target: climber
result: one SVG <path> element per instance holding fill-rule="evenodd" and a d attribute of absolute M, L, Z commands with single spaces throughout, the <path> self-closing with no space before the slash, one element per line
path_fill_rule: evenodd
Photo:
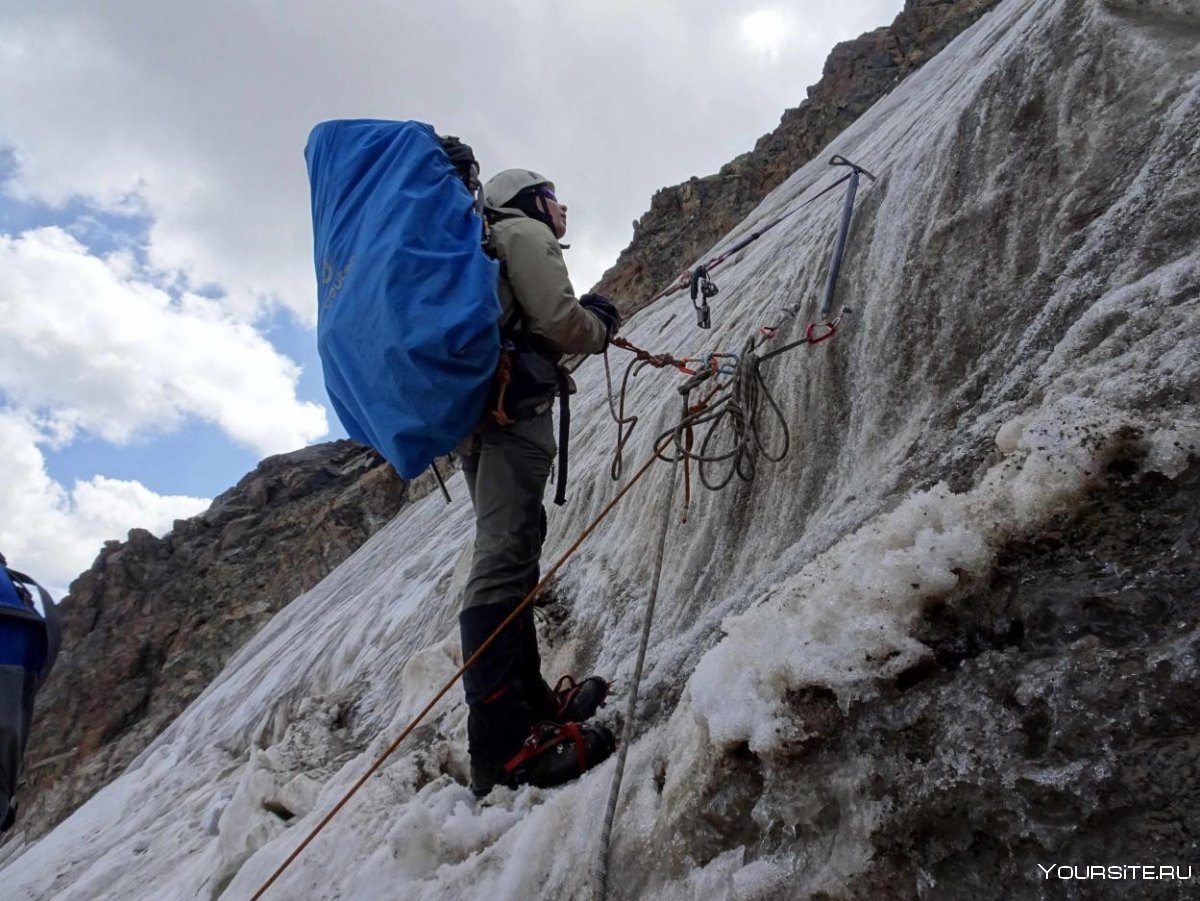
<path fill-rule="evenodd" d="M 566 232 L 567 206 L 557 200 L 551 180 L 526 169 L 509 169 L 494 175 L 483 188 L 489 226 L 488 250 L 500 263 L 501 334 L 512 374 L 502 399 L 506 416 L 488 415 L 457 449 L 476 518 L 473 562 L 464 593 L 460 630 L 464 660 L 474 653 L 538 582 L 540 556 L 546 528 L 543 494 L 556 449 L 552 419 L 552 397 L 569 390 L 559 360 L 563 354 L 601 353 L 620 327 L 621 317 L 612 302 L 598 293 L 575 298 L 558 241 Z M 481 798 L 496 784 L 552 786 L 572 780 L 613 753 L 615 739 L 608 727 L 587 721 L 604 701 L 609 683 L 596 675 L 577 683 L 565 676 L 554 690 L 543 680 L 533 614 L 531 607 L 507 628 L 464 675 L 472 791 Z"/>
<path fill-rule="evenodd" d="M 46 591 L 29 577 L 7 567 L 4 556 L 0 553 L 0 833 L 9 830 L 15 821 L 17 809 L 14 794 L 21 774 L 23 757 L 28 739 L 35 695 L 51 669 L 60 643 L 60 632 L 55 605 Z M 38 609 L 28 588 L 37 589 L 43 610 Z"/>

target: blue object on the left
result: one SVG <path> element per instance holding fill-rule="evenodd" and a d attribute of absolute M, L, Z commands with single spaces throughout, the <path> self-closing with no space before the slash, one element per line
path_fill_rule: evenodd
<path fill-rule="evenodd" d="M 470 194 L 445 153 L 433 128 L 425 123 L 376 120 L 334 120 L 315 126 L 304 149 L 310 181 L 318 296 L 318 350 L 331 403 L 351 439 L 374 446 L 405 479 L 418 476 L 436 456 L 450 452 L 482 418 L 500 353 L 498 266 L 481 248 L 482 227 Z"/>
<path fill-rule="evenodd" d="M 45 658 L 44 628 L 40 617 L 25 606 L 5 568 L 0 565 L 0 666 L 21 666 L 33 672 L 39 671 Z"/>

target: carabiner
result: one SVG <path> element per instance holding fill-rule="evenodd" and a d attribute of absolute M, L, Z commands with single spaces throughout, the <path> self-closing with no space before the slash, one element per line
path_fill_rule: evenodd
<path fill-rule="evenodd" d="M 809 344 L 818 344 L 831 338 L 836 334 L 837 328 L 836 322 L 827 322 L 821 323 L 813 323 L 809 325 L 806 331 L 806 339 Z M 823 333 L 817 334 L 817 328 L 823 328 L 827 330 Z"/>
<path fill-rule="evenodd" d="M 719 288 L 709 279 L 706 267 L 702 265 L 697 267 L 691 274 L 690 287 L 690 296 L 697 315 L 697 326 L 706 330 L 711 327 L 711 314 L 707 301 L 718 294 Z M 699 297 L 701 302 L 696 303 Z"/>
<path fill-rule="evenodd" d="M 708 355 L 708 365 L 710 370 L 714 373 L 728 375 L 733 375 L 736 371 L 738 360 L 738 355 L 733 353 L 713 353 Z M 722 363 L 721 360 L 732 360 L 732 363 Z"/>

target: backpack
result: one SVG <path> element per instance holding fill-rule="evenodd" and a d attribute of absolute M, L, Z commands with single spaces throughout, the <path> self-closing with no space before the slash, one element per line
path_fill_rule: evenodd
<path fill-rule="evenodd" d="M 473 161 L 426 123 L 376 120 L 332 120 L 315 126 L 304 149 L 311 189 L 315 265 L 318 284 L 318 350 L 332 407 L 350 437 L 379 451 L 404 479 L 417 477 L 436 457 L 451 452 L 480 421 L 488 401 L 500 355 L 498 264 L 485 253 L 481 241 L 484 227 L 477 204 L 462 175 L 472 175 Z"/>
<path fill-rule="evenodd" d="M 61 636 L 55 606 L 48 593 L 29 577 L 7 567 L 4 556 L 0 553 L 0 833 L 9 829 L 15 820 L 16 808 L 13 798 L 19 779 L 33 711 L 34 697 L 48 675 L 57 654 Z M 38 612 L 29 588 L 35 588 L 40 596 L 43 612 Z"/>

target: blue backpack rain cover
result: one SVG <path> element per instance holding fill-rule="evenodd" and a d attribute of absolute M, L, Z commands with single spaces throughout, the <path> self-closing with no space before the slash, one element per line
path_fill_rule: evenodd
<path fill-rule="evenodd" d="M 27 670 L 36 685 L 41 685 L 56 657 L 60 638 L 56 607 L 48 594 L 39 585 L 20 573 L 7 567 L 4 556 L 0 553 L 0 670 L 9 667 Z M 26 585 L 39 591 L 42 606 L 40 613 L 33 604 L 29 590 Z M 5 726 L 4 717 L 0 713 L 0 731 Z"/>
<path fill-rule="evenodd" d="M 0 566 L 0 667 L 19 667 L 39 674 L 45 662 L 46 653 L 44 629 L 36 612 L 24 605 L 12 580 L 4 568 Z"/>
<path fill-rule="evenodd" d="M 0 553 L 0 834 L 12 827 L 16 814 L 13 798 L 23 766 L 23 759 L 28 739 L 35 695 L 52 666 L 60 640 L 60 633 L 54 604 L 46 592 L 32 580 L 6 567 L 4 556 Z M 43 612 L 39 613 L 26 586 L 36 588 L 41 597 Z"/>
<path fill-rule="evenodd" d="M 429 124 L 378 120 L 334 120 L 315 126 L 304 149 L 310 182 L 318 294 L 318 349 L 331 404 L 350 437 L 379 451 L 405 479 L 419 475 L 435 457 L 449 452 L 470 432 L 483 414 L 500 354 L 498 264 L 481 249 L 482 224 L 474 210 L 473 200 Z"/>

